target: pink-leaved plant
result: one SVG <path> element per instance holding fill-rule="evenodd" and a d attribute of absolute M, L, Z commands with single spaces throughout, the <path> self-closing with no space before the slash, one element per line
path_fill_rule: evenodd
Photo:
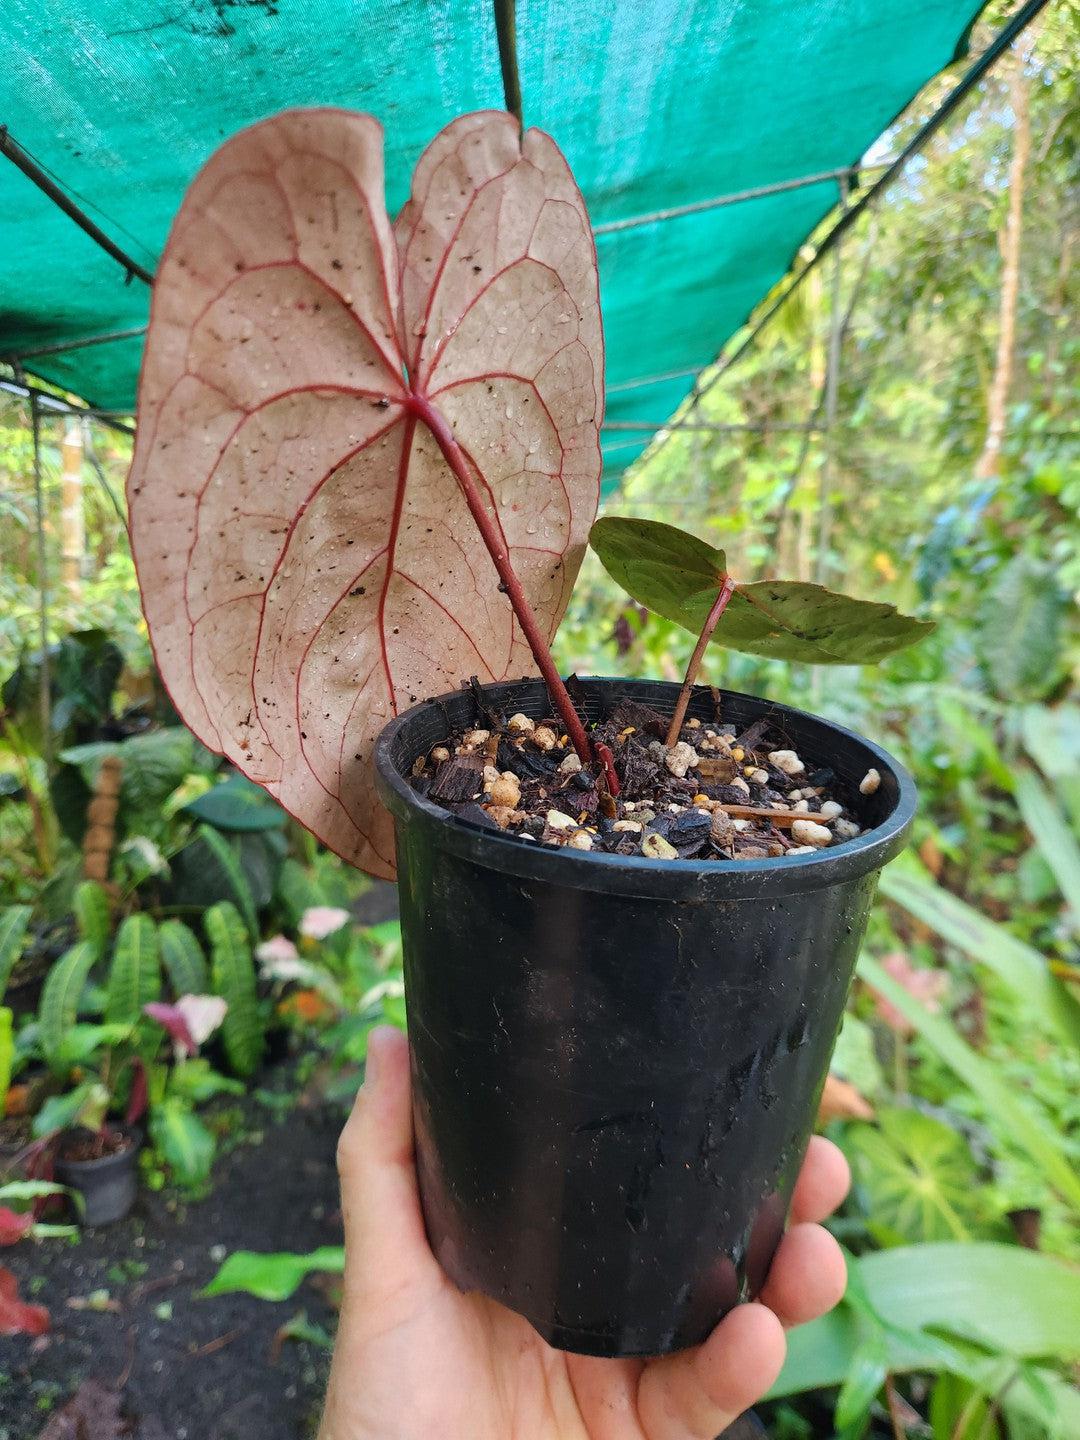
<path fill-rule="evenodd" d="M 486 682 L 541 672 L 579 755 L 590 746 L 547 650 L 567 603 L 597 507 L 604 386 L 596 256 L 585 206 L 569 168 L 552 139 L 498 111 L 460 116 L 436 137 L 417 163 L 409 201 L 392 225 L 384 205 L 382 130 L 372 117 L 330 109 L 286 112 L 238 134 L 221 147 L 195 179 L 177 216 L 157 274 L 140 388 L 138 433 L 128 489 L 134 554 L 157 665 L 178 711 L 197 736 L 263 786 L 334 851 L 375 875 L 393 875 L 392 827 L 375 794 L 371 758 L 374 737 L 395 713 L 474 674 Z"/>

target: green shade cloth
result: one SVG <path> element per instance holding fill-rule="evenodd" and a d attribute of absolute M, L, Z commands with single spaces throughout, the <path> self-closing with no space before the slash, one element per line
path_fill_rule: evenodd
<path fill-rule="evenodd" d="M 0 12 L 0 122 L 134 260 L 152 270 L 187 184 L 219 143 L 242 126 L 291 105 L 335 104 L 372 112 L 385 126 L 388 204 L 395 210 L 405 199 L 414 162 L 426 143 L 453 115 L 503 104 L 497 47 L 490 0 L 41 0 L 4 0 Z M 596 226 L 854 164 L 925 83 L 964 48 L 975 0 L 612 0 L 600 6 L 565 0 L 518 0 L 517 33 L 525 119 L 555 136 L 578 178 Z M 662 422 L 677 406 L 702 368 L 785 272 L 800 244 L 838 199 L 836 179 L 740 203 L 598 235 L 611 422 Z M 0 156 L 0 358 L 144 325 L 150 296 L 7 160 Z M 23 360 L 24 368 L 108 410 L 133 408 L 142 341 L 137 336 Z M 608 429 L 604 438 L 609 481 L 642 451 L 649 434 Z"/>

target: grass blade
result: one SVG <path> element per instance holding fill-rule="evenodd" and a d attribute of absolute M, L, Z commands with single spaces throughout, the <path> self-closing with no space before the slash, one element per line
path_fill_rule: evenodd
<path fill-rule="evenodd" d="M 1026 1152 L 1042 1170 L 1047 1182 L 1073 1206 L 1080 1210 L 1080 1178 L 1060 1148 L 1055 1137 L 1032 1111 L 1017 1102 L 1012 1090 L 997 1077 L 992 1066 L 973 1050 L 959 1035 L 950 1021 L 929 1011 L 870 956 L 865 953 L 859 960 L 858 971 L 861 978 L 899 1010 L 941 1060 L 989 1107 L 1016 1144 Z"/>
<path fill-rule="evenodd" d="M 912 864 L 889 867 L 881 876 L 879 892 L 935 931 L 941 938 L 989 969 L 1013 992 L 1029 1014 L 1054 1031 L 1070 1048 L 1080 1046 L 1080 1005 L 1063 983 L 1052 975 L 1042 955 L 916 869 Z"/>

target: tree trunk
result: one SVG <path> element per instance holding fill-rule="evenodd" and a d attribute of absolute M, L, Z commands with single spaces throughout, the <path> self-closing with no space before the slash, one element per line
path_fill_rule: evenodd
<path fill-rule="evenodd" d="M 811 390 L 816 399 L 823 396 L 827 380 L 827 356 L 822 324 L 824 304 L 823 288 L 819 269 L 813 269 L 806 282 L 810 329 L 809 352 L 809 378 Z M 790 525 L 789 516 L 797 525 L 797 533 L 794 539 L 794 556 L 791 568 L 799 581 L 807 581 L 810 577 L 812 534 L 814 515 L 813 507 L 804 495 L 802 507 L 794 517 L 790 507 L 783 518 Z M 779 548 L 782 555 L 784 545 L 792 543 L 789 535 L 781 538 Z M 791 499 L 797 502 L 799 497 L 794 492 Z M 791 570 L 780 570 L 781 575 Z M 797 478 L 794 483 L 797 491 L 798 485 Z"/>
<path fill-rule="evenodd" d="M 994 369 L 987 396 L 987 429 L 982 450 L 975 467 L 975 477 L 985 480 L 994 479 L 1000 474 L 1001 455 L 1005 434 L 1008 399 L 1013 376 L 1020 273 L 1024 185 L 1031 144 L 1028 84 L 1025 69 L 1031 50 L 1023 46 L 1014 57 L 1010 85 L 1010 96 L 1014 117 L 1014 138 L 1009 174 L 1008 208 L 1000 243 L 1002 262 L 998 341 Z"/>

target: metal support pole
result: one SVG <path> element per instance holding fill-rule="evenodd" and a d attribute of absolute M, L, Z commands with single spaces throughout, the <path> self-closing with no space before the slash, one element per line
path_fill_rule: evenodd
<path fill-rule="evenodd" d="M 51 178 L 47 173 L 11 135 L 6 126 L 0 125 L 0 153 L 5 156 L 60 209 L 108 254 L 125 269 L 128 282 L 135 276 L 148 285 L 152 285 L 152 274 L 120 248 Z"/>
<path fill-rule="evenodd" d="M 815 577 L 818 584 L 825 584 L 828 576 L 832 525 L 831 491 L 834 473 L 837 407 L 843 327 L 841 306 L 842 260 L 842 238 L 834 248 L 829 306 L 830 322 L 825 388 L 824 425 L 824 455 L 819 477 L 819 503 L 817 552 L 815 560 Z M 846 212 L 848 200 L 847 182 L 841 182 L 841 205 Z"/>
<path fill-rule="evenodd" d="M 82 422 L 77 417 L 70 417 L 65 430 L 62 449 L 61 567 L 63 584 L 71 601 L 77 604 L 82 596 L 82 571 L 85 549 L 85 534 L 82 469 L 84 448 Z"/>
<path fill-rule="evenodd" d="M 48 633 L 48 595 L 47 560 L 45 540 L 45 521 L 41 451 L 40 416 L 36 394 L 31 393 L 30 398 L 33 448 L 33 466 L 35 501 L 40 656 L 39 671 L 39 717 L 42 734 L 42 755 L 48 772 L 51 768 L 53 746 L 51 724 L 51 669 Z"/>

